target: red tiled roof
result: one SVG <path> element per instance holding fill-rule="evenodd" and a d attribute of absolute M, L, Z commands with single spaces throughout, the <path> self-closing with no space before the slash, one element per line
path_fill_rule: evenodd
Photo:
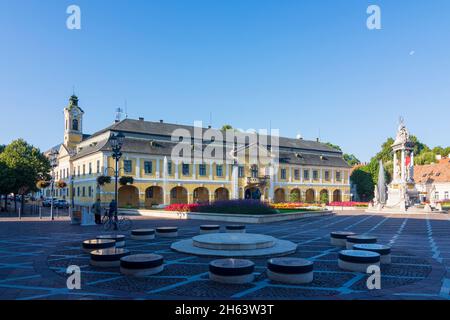
<path fill-rule="evenodd" d="M 429 183 L 429 184 L 437 182 L 450 182 L 450 158 L 443 158 L 439 162 L 435 164 L 416 166 L 414 168 L 414 178 L 416 183 Z"/>

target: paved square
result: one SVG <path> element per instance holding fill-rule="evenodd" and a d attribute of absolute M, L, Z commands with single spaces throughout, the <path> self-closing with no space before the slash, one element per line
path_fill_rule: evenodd
<path fill-rule="evenodd" d="M 265 234 L 299 243 L 298 251 L 291 256 L 304 258 L 314 261 L 314 281 L 306 285 L 286 285 L 270 281 L 265 274 L 266 258 L 251 259 L 256 265 L 257 278 L 253 283 L 244 285 L 227 285 L 214 283 L 208 280 L 208 264 L 213 258 L 191 256 L 171 251 L 170 246 L 171 242 L 197 235 L 201 224 L 209 223 L 204 221 L 133 218 L 133 228 L 153 228 L 159 226 L 179 226 L 179 236 L 175 239 L 158 238 L 147 241 L 135 241 L 128 238 L 126 247 L 133 253 L 158 253 L 165 257 L 165 270 L 160 274 L 143 278 L 132 278 L 121 275 L 118 268 L 100 269 L 89 265 L 89 256 L 82 251 L 81 242 L 105 233 L 99 226 L 89 227 L 72 226 L 66 219 L 53 222 L 36 219 L 17 220 L 0 218 L 0 299 L 208 299 L 429 299 L 450 299 L 450 215 L 376 215 L 359 212 L 343 212 L 332 216 L 314 217 L 301 220 L 260 225 L 247 225 L 247 232 Z M 382 289 L 369 291 L 366 286 L 367 275 L 344 271 L 337 267 L 338 249 L 330 245 L 329 232 L 342 230 L 378 236 L 378 243 L 392 245 L 392 265 L 382 267 Z M 66 285 L 66 268 L 70 265 L 79 265 L 82 271 L 81 280 L 82 290 L 67 290 Z"/>

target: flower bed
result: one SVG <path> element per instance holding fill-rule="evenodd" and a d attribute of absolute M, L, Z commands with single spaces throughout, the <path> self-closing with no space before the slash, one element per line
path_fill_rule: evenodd
<path fill-rule="evenodd" d="M 343 207 L 360 207 L 365 208 L 363 207 L 368 207 L 368 203 L 366 202 L 360 202 L 347 201 L 343 202 L 332 202 L 328 205 L 330 206 Z"/>
<path fill-rule="evenodd" d="M 196 208 L 200 205 L 198 204 L 172 204 L 167 206 L 163 209 L 166 211 L 183 212 L 196 212 Z"/>
<path fill-rule="evenodd" d="M 283 209 L 294 209 L 305 208 L 316 207 L 320 207 L 322 206 L 318 204 L 304 203 L 294 202 L 291 202 L 287 203 L 281 203 L 271 204 L 271 207 L 278 210 Z"/>
<path fill-rule="evenodd" d="M 236 214 L 274 214 L 278 213 L 275 209 L 271 208 L 271 206 L 266 203 L 256 200 L 229 200 L 225 201 L 216 201 L 210 204 L 174 204 L 170 205 L 165 208 L 166 211 L 185 212 L 194 212 L 213 213 Z"/>

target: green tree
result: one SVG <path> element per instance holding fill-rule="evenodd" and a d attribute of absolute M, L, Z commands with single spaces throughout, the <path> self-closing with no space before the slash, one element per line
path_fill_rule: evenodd
<path fill-rule="evenodd" d="M 357 186 L 357 192 L 361 200 L 367 201 L 373 199 L 374 195 L 374 184 L 373 180 L 372 175 L 368 170 L 367 166 L 354 170 L 351 176 L 351 182 Z"/>
<path fill-rule="evenodd" d="M 352 167 L 361 163 L 359 159 L 354 155 L 352 154 L 348 154 L 344 153 L 343 156 L 344 160 Z M 327 142 L 326 145 L 334 149 L 342 152 L 342 148 L 340 146 Z"/>
<path fill-rule="evenodd" d="M 292 202 L 300 202 L 300 194 L 296 192 L 291 192 L 289 196 L 289 201 Z"/>
<path fill-rule="evenodd" d="M 341 151 L 342 151 L 341 147 L 337 145 L 333 144 L 329 142 L 328 142 L 324 144 L 336 150 Z"/>
<path fill-rule="evenodd" d="M 7 195 L 14 191 L 13 190 L 14 183 L 14 178 L 13 174 L 10 169 L 6 164 L 4 161 L 0 161 L 0 195 L 4 196 L 4 199 L 3 208 L 1 202 L 0 205 L 1 211 L 7 211 Z"/>
<path fill-rule="evenodd" d="M 343 157 L 346 162 L 351 166 L 353 167 L 353 166 L 361 164 L 361 162 L 355 155 L 351 154 L 344 154 Z"/>
<path fill-rule="evenodd" d="M 233 128 L 230 124 L 226 124 L 224 125 L 223 125 L 221 130 L 224 131 L 233 129 Z"/>
<path fill-rule="evenodd" d="M 50 179 L 48 172 L 50 171 L 50 164 L 47 158 L 41 153 L 39 149 L 29 144 L 22 139 L 19 139 L 6 146 L 0 156 L 0 162 L 3 162 L 7 166 L 10 173 L 14 180 L 11 186 L 11 193 L 22 195 L 22 211 L 24 206 L 24 195 L 37 190 L 37 181 Z"/>
<path fill-rule="evenodd" d="M 414 158 L 415 165 L 423 165 L 432 164 L 436 162 L 436 154 L 432 151 L 425 151 L 427 152 L 423 152 L 419 155 Z"/>
<path fill-rule="evenodd" d="M 320 203 L 324 204 L 328 204 L 329 202 L 329 198 L 328 193 L 321 193 L 320 196 Z"/>

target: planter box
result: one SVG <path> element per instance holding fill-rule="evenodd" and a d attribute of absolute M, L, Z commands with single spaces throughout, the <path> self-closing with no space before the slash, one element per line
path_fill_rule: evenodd
<path fill-rule="evenodd" d="M 258 224 L 292 220 L 296 220 L 308 217 L 312 217 L 328 215 L 333 215 L 332 211 L 328 210 L 312 212 L 282 213 L 267 215 L 230 214 L 216 213 L 202 213 L 190 212 L 184 213 L 164 211 L 137 209 L 120 209 L 120 213 L 128 215 L 136 215 L 161 218 L 170 219 L 184 219 L 199 220 L 216 221 L 240 223 Z"/>

